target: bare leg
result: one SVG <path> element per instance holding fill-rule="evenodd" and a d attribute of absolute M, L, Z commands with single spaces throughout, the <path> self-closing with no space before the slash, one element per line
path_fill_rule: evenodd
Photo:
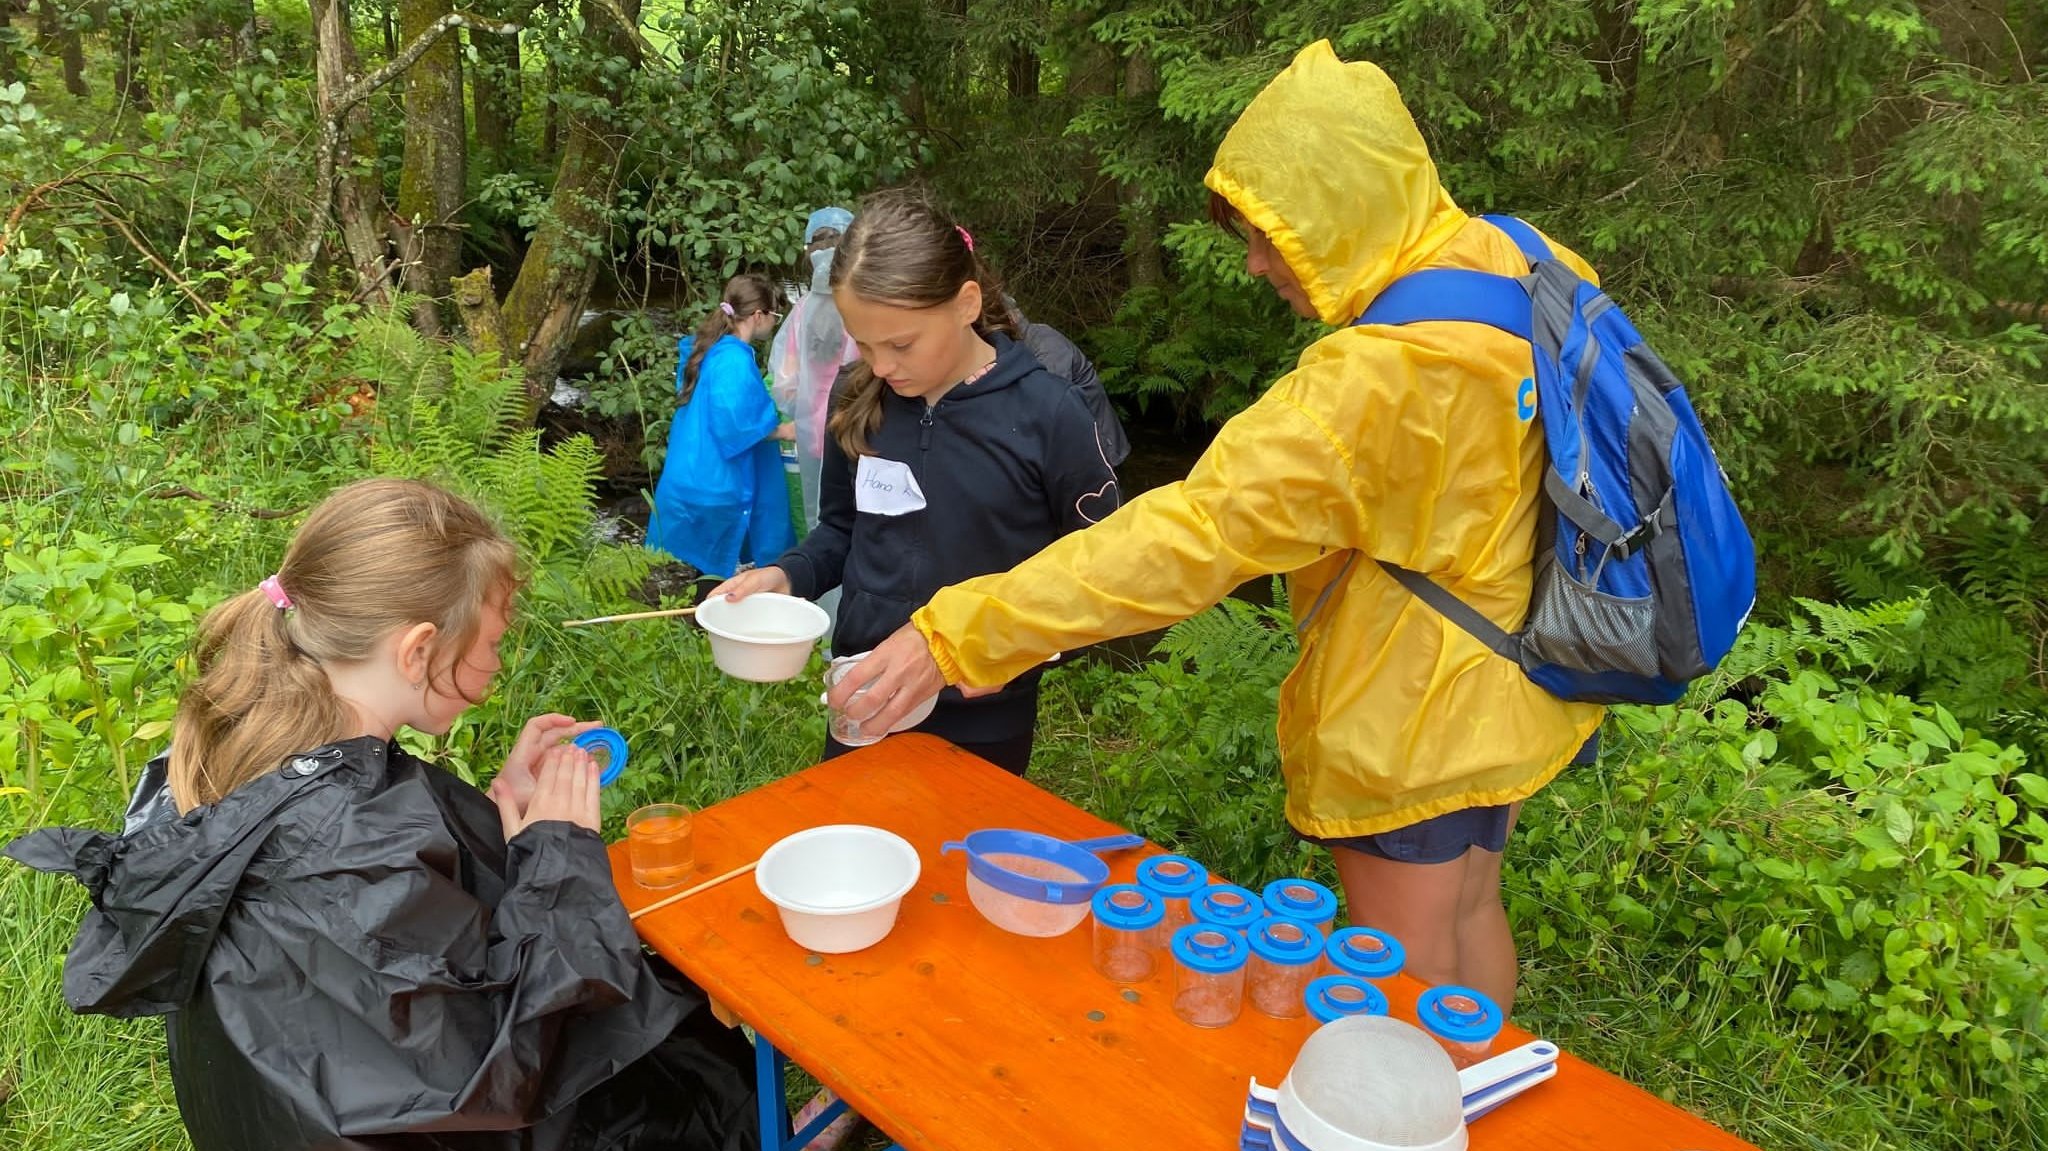
<path fill-rule="evenodd" d="M 1503 854 L 1473 848 L 1463 857 L 1466 873 L 1461 899 L 1459 937 L 1461 982 L 1483 992 L 1497 1003 L 1505 1014 L 1511 1012 L 1518 981 L 1518 957 L 1500 891 Z M 1517 803 L 1510 814 L 1509 830 L 1510 836 L 1520 807 Z"/>
<path fill-rule="evenodd" d="M 1416 864 L 1396 862 L 1348 848 L 1337 848 L 1333 852 L 1353 923 L 1388 932 L 1401 942 L 1407 954 L 1406 972 L 1428 984 L 1455 983 L 1461 978 L 1460 934 L 1467 863 L 1463 858 L 1440 864 Z"/>
<path fill-rule="evenodd" d="M 1340 847 L 1333 852 L 1353 923 L 1385 930 L 1401 941 L 1407 952 L 1407 972 L 1427 984 L 1457 983 L 1475 988 L 1496 1001 L 1505 1013 L 1511 1010 L 1519 969 L 1514 943 L 1500 895 L 1502 854 L 1473 848 L 1458 859 L 1439 864 L 1401 863 Z"/>

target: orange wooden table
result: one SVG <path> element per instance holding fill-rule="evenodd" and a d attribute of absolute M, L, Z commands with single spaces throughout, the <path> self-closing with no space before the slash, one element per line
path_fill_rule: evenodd
<path fill-rule="evenodd" d="M 811 955 L 790 941 L 750 875 L 737 878 L 637 921 L 646 942 L 909 1151 L 1020 1151 L 1024 1149 L 1228 1149 L 1237 1147 L 1248 1079 L 1277 1087 L 1309 1029 L 1307 1021 L 1276 1021 L 1249 1009 L 1229 1027 L 1204 1031 L 1184 1024 L 1173 1014 L 1170 962 L 1152 980 L 1125 990 L 1092 970 L 1089 924 L 1052 940 L 1012 936 L 986 923 L 967 900 L 964 857 L 939 855 L 940 844 L 986 827 L 1012 827 L 1076 839 L 1114 834 L 1118 828 L 935 738 L 906 734 L 709 807 L 696 815 L 697 878 L 708 878 L 755 859 L 781 836 L 825 823 L 864 823 L 897 832 L 918 848 L 923 870 L 888 938 L 866 951 L 840 956 Z M 1630 1151 L 1739 1151 L 1750 1144 L 1566 1053 L 1556 1076 L 1471 1125 L 1473 1148 L 1626 1148 Z M 629 909 L 660 898 L 632 882 L 621 843 L 612 852 L 615 879 Z M 1394 1014 L 1411 1019 L 1420 984 L 1404 978 L 1388 987 Z M 1148 848 L 1108 855 L 1113 882 L 1128 882 Z M 1526 1043 L 1528 1035 L 1510 1025 L 1496 1050 Z"/>

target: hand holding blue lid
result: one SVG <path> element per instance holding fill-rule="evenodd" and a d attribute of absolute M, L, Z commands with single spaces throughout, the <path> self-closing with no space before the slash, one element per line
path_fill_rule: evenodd
<path fill-rule="evenodd" d="M 504 766 L 490 784 L 489 790 L 493 797 L 502 795 L 522 810 L 534 795 L 536 772 L 542 755 L 550 749 L 601 727 L 600 721 L 579 721 L 565 714 L 549 713 L 536 716 L 527 721 L 506 758 Z"/>

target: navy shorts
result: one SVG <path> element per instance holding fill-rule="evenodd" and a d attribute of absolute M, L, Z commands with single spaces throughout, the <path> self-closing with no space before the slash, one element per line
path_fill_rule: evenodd
<path fill-rule="evenodd" d="M 1326 838 L 1301 835 L 1301 839 L 1329 848 L 1350 849 L 1391 861 L 1416 864 L 1442 864 L 1458 859 L 1474 847 L 1498 854 L 1503 852 L 1513 817 L 1512 804 L 1461 809 L 1386 832 L 1361 836 Z M 1597 731 L 1571 760 L 1572 765 L 1592 764 L 1598 755 L 1599 737 Z"/>

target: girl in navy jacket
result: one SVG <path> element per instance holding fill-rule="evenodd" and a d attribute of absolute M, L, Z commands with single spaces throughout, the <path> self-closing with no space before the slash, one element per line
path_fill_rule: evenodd
<path fill-rule="evenodd" d="M 865 652 L 897 630 L 940 587 L 1012 566 L 1064 534 L 1104 518 L 1120 504 L 1120 492 L 1090 409 L 1074 385 L 1047 372 L 1022 342 L 995 276 L 974 252 L 972 237 L 918 189 L 892 189 L 866 198 L 838 249 L 830 279 L 846 329 L 863 356 L 836 384 L 823 463 L 818 528 L 771 566 L 747 572 L 713 590 L 737 598 L 767 590 L 814 598 L 836 586 L 843 590 L 832 647 L 840 655 Z M 949 687 L 919 730 L 938 735 L 1013 772 L 1022 773 L 1030 760 L 1038 678 L 1030 674 L 993 693 L 970 699 Z M 828 739 L 828 757 L 846 749 Z"/>

